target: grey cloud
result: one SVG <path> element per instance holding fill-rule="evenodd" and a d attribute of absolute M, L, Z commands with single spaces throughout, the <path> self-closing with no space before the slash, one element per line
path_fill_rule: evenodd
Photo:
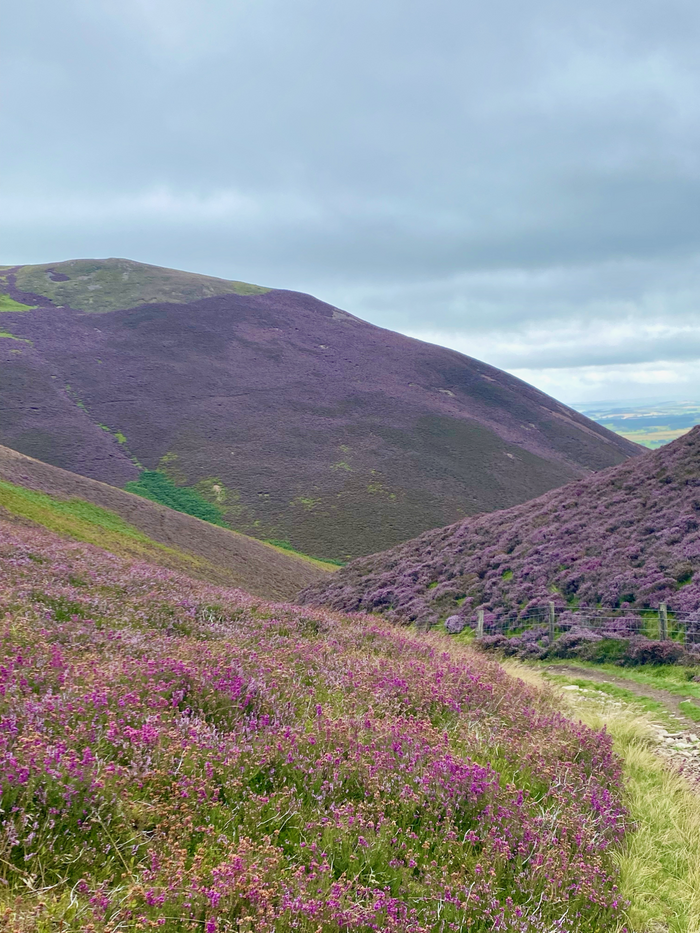
<path fill-rule="evenodd" d="M 527 342 L 542 321 L 562 327 L 595 319 L 605 331 L 627 313 L 644 320 L 683 321 L 696 314 L 700 297 L 700 120 L 699 8 L 688 0 L 594 0 L 582 4 L 407 0 L 341 2 L 261 0 L 24 0 L 3 15 L 11 53 L 3 62 L 3 168 L 0 186 L 0 262 L 47 261 L 83 255 L 118 255 L 311 292 L 387 326 L 462 334 L 518 334 L 522 348 L 509 365 L 547 367 L 554 353 Z M 679 362 L 698 350 L 692 341 L 644 341 L 587 352 L 590 361 L 659 359 L 660 350 Z M 577 347 L 555 351 L 575 365 Z"/>

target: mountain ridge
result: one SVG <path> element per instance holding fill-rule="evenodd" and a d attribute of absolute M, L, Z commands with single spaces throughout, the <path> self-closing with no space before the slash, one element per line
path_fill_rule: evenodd
<path fill-rule="evenodd" d="M 119 487 L 137 479 L 142 469 L 164 471 L 174 483 L 191 487 L 221 506 L 226 524 L 249 535 L 286 541 L 302 552 L 341 560 L 385 548 L 463 516 L 517 504 L 593 470 L 599 470 L 639 453 L 639 449 L 527 384 L 480 361 L 379 328 L 306 294 L 231 283 L 122 260 L 79 261 L 0 269 L 0 292 L 24 308 L 5 308 L 0 346 L 0 442 L 31 456 Z M 92 300 L 91 311 L 57 305 L 58 287 L 78 306 Z M 138 293 L 146 303 L 123 308 Z M 203 294 L 217 282 L 220 294 Z"/>

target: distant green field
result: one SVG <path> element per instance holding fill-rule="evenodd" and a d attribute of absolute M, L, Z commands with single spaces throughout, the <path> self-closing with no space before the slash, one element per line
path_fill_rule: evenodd
<path fill-rule="evenodd" d="M 577 410 L 608 429 L 628 439 L 651 449 L 655 449 L 672 441 L 686 433 L 700 422 L 700 403 L 689 401 L 687 402 L 666 402 L 655 405 L 623 406 L 615 407 L 606 403 L 595 407 L 577 406 Z"/>

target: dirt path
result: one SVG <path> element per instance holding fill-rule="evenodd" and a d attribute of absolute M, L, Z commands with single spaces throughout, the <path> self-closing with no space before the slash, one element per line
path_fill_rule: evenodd
<path fill-rule="evenodd" d="M 695 722 L 684 714 L 679 704 L 686 699 L 691 699 L 694 704 L 700 707 L 700 702 L 693 698 L 682 697 L 662 689 L 645 685 L 608 673 L 571 665 L 546 666 L 544 672 L 619 686 L 636 695 L 653 699 L 663 704 L 672 718 L 678 722 L 678 731 L 670 732 L 659 724 L 654 724 L 653 729 L 659 744 L 658 753 L 674 767 L 681 771 L 694 787 L 700 791 L 700 722 Z"/>
<path fill-rule="evenodd" d="M 689 699 L 696 705 L 700 707 L 700 702 L 690 697 L 679 696 L 666 690 L 638 683 L 620 676 L 588 668 L 580 667 L 573 665 L 553 665 L 545 668 L 546 672 L 552 674 L 561 674 L 597 682 L 606 683 L 621 687 L 637 695 L 653 699 L 663 704 L 672 716 L 678 719 L 686 726 L 700 730 L 700 724 L 694 721 L 683 713 L 679 703 Z"/>

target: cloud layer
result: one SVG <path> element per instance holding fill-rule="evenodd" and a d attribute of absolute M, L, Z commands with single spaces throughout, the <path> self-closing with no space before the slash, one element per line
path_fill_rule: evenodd
<path fill-rule="evenodd" d="M 700 398 L 700 123 L 699 7 L 688 0 L 595 0 L 581 4 L 403 0 L 341 2 L 258 0 L 26 0 L 5 13 L 4 30 L 11 53 L 2 64 L 4 146 L 0 193 L 0 261 L 8 263 L 116 255 L 314 293 L 376 323 L 451 346 L 509 369 L 567 401 L 647 395 Z"/>

